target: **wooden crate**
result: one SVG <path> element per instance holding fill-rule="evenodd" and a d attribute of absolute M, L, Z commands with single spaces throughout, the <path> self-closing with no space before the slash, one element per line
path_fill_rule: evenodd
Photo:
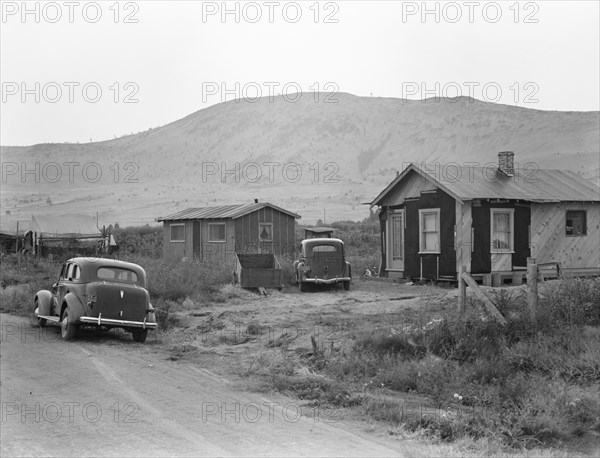
<path fill-rule="evenodd" d="M 244 288 L 283 288 L 283 272 L 274 254 L 246 254 L 236 253 L 236 270 L 237 280 L 240 286 Z"/>

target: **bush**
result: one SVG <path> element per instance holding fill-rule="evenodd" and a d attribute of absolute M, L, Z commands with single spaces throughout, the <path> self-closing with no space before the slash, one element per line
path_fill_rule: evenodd
<path fill-rule="evenodd" d="M 553 327 L 559 325 L 581 325 L 600 326 L 600 278 L 589 279 L 571 278 L 564 280 L 550 283 L 540 302 L 540 319 L 545 327 Z"/>

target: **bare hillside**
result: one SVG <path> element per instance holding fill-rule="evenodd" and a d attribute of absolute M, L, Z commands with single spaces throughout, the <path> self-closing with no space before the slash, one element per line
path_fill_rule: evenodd
<path fill-rule="evenodd" d="M 301 214 L 306 222 L 314 222 L 317 218 L 336 219 L 355 219 L 365 217 L 368 209 L 360 203 L 368 201 L 408 162 L 493 162 L 498 151 L 513 150 L 519 163 L 534 161 L 542 168 L 569 168 L 598 183 L 600 164 L 600 113 L 543 111 L 489 103 L 467 98 L 412 101 L 389 98 L 358 97 L 348 94 L 335 94 L 336 103 L 325 103 L 322 95 L 316 103 L 314 94 L 304 94 L 297 103 L 290 103 L 281 97 L 260 99 L 254 103 L 246 101 L 230 101 L 201 110 L 173 123 L 141 133 L 107 141 L 83 144 L 43 144 L 26 147 L 2 147 L 2 162 L 16 164 L 3 168 L 2 211 L 4 220 L 27 219 L 31 213 L 99 213 L 101 223 L 139 224 L 186 207 L 243 201 L 255 198 L 273 201 Z M 23 176 L 25 167 L 32 172 Z"/>

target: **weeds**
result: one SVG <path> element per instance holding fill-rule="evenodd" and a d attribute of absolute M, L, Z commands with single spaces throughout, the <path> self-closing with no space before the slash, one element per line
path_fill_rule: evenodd
<path fill-rule="evenodd" d="M 270 370 L 287 369 L 287 375 L 269 375 L 272 388 L 315 402 L 327 404 L 359 406 L 369 417 L 433 436 L 444 441 L 457 441 L 465 438 L 493 440 L 500 447 L 528 448 L 552 445 L 585 437 L 600 429 L 600 408 L 598 384 L 600 380 L 600 330 L 597 319 L 600 302 L 600 280 L 582 280 L 570 279 L 545 289 L 540 305 L 537 322 L 532 322 L 522 297 L 515 293 L 499 292 L 496 302 L 507 319 L 507 326 L 499 326 L 495 321 L 482 319 L 480 311 L 472 306 L 461 320 L 449 312 L 441 319 L 431 321 L 426 312 L 416 316 L 413 326 L 398 326 L 374 332 L 357 323 L 340 336 L 340 351 L 314 355 L 303 361 L 287 360 L 284 353 L 279 354 L 279 364 Z M 324 377 L 304 376 L 289 372 L 293 364 L 306 364 Z M 406 397 L 418 399 L 419 408 L 428 407 L 428 415 L 407 409 Z"/>

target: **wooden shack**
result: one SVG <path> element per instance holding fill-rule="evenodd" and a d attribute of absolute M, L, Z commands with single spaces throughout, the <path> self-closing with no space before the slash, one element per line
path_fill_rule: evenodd
<path fill-rule="evenodd" d="M 194 258 L 210 262 L 225 262 L 234 266 L 236 261 L 236 254 L 269 253 L 294 258 L 296 250 L 295 224 L 300 215 L 266 202 L 262 203 L 256 202 L 248 204 L 192 208 L 157 219 L 163 223 L 163 257 L 171 259 Z"/>
<path fill-rule="evenodd" d="M 304 239 L 317 238 L 332 238 L 333 236 L 334 228 L 326 227 L 308 227 L 304 229 Z"/>
<path fill-rule="evenodd" d="M 461 264 L 465 267 L 465 271 L 481 278 L 484 274 L 497 273 L 509 276 L 516 271 L 524 271 L 528 257 L 535 257 L 539 263 L 559 263 L 563 271 L 579 274 L 600 272 L 600 190 L 597 185 L 570 171 L 515 168 L 513 152 L 501 152 L 498 166 L 478 167 L 453 163 L 445 168 L 439 164 L 410 164 L 370 205 L 380 207 L 382 259 L 380 275 L 404 277 L 415 279 L 454 280 Z"/>

